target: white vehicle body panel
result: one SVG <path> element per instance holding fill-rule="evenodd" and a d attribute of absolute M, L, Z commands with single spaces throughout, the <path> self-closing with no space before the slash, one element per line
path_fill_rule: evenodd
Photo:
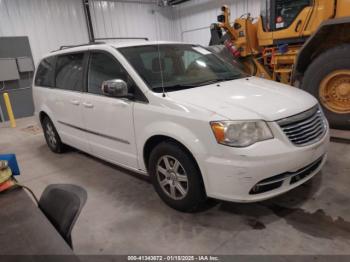
<path fill-rule="evenodd" d="M 303 183 L 318 173 L 326 160 L 329 137 L 328 130 L 322 139 L 311 145 L 300 147 L 293 145 L 275 121 L 306 111 L 317 104 L 317 100 L 306 92 L 274 82 L 253 77 L 235 80 L 168 93 L 164 96 L 160 93 L 151 92 L 141 78 L 127 61 L 115 48 L 121 46 L 142 45 L 146 42 L 132 43 L 97 45 L 54 52 L 55 55 L 73 51 L 104 50 L 115 56 L 128 72 L 148 100 L 148 103 L 133 102 L 128 100 L 83 93 L 58 90 L 34 86 L 35 114 L 39 116 L 43 111 L 51 118 L 63 142 L 108 161 L 145 174 L 147 164 L 144 160 L 144 148 L 147 141 L 154 136 L 164 136 L 174 139 L 186 147 L 196 160 L 202 175 L 207 195 L 214 198 L 240 202 L 249 202 L 267 199 L 287 191 Z M 265 120 L 275 137 L 244 148 L 237 148 L 218 144 L 210 127 L 210 122 L 220 120 Z M 297 170 L 313 162 L 323 156 L 322 164 L 312 174 L 292 185 L 286 182 L 278 189 L 255 195 L 248 194 L 250 190 L 259 180 L 283 173 Z M 82 129 L 70 128 L 70 124 Z"/>
<path fill-rule="evenodd" d="M 190 103 L 199 107 L 205 108 L 224 116 L 228 119 L 240 120 L 257 119 L 262 119 L 268 121 L 273 121 L 297 114 L 310 108 L 310 105 L 314 105 L 318 102 L 313 96 L 305 95 L 305 91 L 286 85 L 275 82 L 266 81 L 263 79 L 255 77 L 250 77 L 224 82 L 218 85 L 214 84 L 193 89 L 189 89 L 178 92 L 173 92 L 169 93 L 170 97 L 177 101 L 186 102 Z"/>
<path fill-rule="evenodd" d="M 134 102 L 130 101 L 97 95 L 89 94 L 84 94 L 82 100 L 83 100 L 82 107 L 84 127 L 87 131 L 86 133 L 87 139 L 90 145 L 91 153 L 112 163 L 125 165 L 133 168 L 137 168 L 136 146 L 135 144 L 133 124 L 133 110 Z"/>

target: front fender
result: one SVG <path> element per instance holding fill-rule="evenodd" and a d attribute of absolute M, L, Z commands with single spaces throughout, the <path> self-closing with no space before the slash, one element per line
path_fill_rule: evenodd
<path fill-rule="evenodd" d="M 145 145 L 148 140 L 155 136 L 166 136 L 173 139 L 177 141 L 187 148 L 191 152 L 197 163 L 199 167 L 203 177 L 204 182 L 206 185 L 206 178 L 204 175 L 206 172 L 201 168 L 205 165 L 201 165 L 201 160 L 206 158 L 205 157 L 208 153 L 202 141 L 199 136 L 188 128 L 177 123 L 169 121 L 161 121 L 157 122 L 153 122 L 142 129 L 142 133 L 138 134 L 137 142 L 138 148 L 138 154 L 139 168 L 146 171 L 146 166 L 144 160 L 143 154 Z"/>

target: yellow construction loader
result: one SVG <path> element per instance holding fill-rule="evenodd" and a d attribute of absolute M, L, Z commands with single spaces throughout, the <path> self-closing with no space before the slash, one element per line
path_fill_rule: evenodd
<path fill-rule="evenodd" d="M 248 13 L 230 23 L 230 9 L 226 6 L 222 6 L 222 13 L 218 17 L 218 22 L 211 25 L 211 38 L 210 45 L 225 44 L 236 58 L 243 64 L 246 71 L 253 75 L 296 86 L 314 95 L 319 101 L 330 123 L 333 128 L 350 130 L 350 0 L 261 0 L 261 16 L 255 20 Z"/>

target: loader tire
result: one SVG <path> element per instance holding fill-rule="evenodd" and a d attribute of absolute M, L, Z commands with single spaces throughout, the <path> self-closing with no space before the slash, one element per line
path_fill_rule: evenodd
<path fill-rule="evenodd" d="M 308 67 L 304 75 L 301 88 L 316 97 L 320 103 L 327 118 L 330 124 L 330 127 L 335 129 L 350 130 L 350 44 L 345 44 L 331 49 L 319 55 Z"/>

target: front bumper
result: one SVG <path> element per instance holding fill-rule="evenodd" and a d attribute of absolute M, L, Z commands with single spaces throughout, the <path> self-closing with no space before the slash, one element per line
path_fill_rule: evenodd
<path fill-rule="evenodd" d="M 242 149 L 226 147 L 220 145 L 223 152 L 222 156 L 216 157 L 210 156 L 205 160 L 203 173 L 205 173 L 205 186 L 208 197 L 235 202 L 256 202 L 271 198 L 286 192 L 304 183 L 318 173 L 322 168 L 327 158 L 327 150 L 329 142 L 329 131 L 327 131 L 323 138 L 314 144 L 302 147 L 295 147 L 280 131 L 278 136 L 273 139 L 257 143 L 247 148 Z M 281 184 L 276 188 L 266 191 L 259 192 L 259 190 L 253 193 L 255 186 L 260 182 L 272 181 L 268 179 L 286 174 Z M 293 179 L 294 175 L 306 168 L 312 165 L 312 163 L 317 163 L 316 167 L 310 169 L 307 175 L 298 177 Z M 280 128 L 276 125 L 272 127 L 277 130 Z"/>

